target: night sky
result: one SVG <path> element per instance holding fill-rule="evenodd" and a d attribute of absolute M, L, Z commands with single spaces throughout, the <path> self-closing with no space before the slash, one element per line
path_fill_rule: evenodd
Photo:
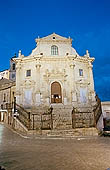
<path fill-rule="evenodd" d="M 87 49 L 89 50 L 91 56 L 95 57 L 93 68 L 95 84 L 95 90 L 98 95 L 102 101 L 110 101 L 110 49 L 110 0 L 38 0 L 1 0 L 0 3 L 0 60 L 0 71 L 4 70 L 9 68 L 9 61 L 11 57 L 13 57 L 16 52 L 18 55 L 18 50 L 21 49 L 23 54 L 27 57 L 36 46 L 35 40 L 38 36 L 43 37 L 48 35 L 54 32 L 62 36 L 66 37 L 70 36 L 73 40 L 73 46 L 80 55 L 84 55 Z"/>

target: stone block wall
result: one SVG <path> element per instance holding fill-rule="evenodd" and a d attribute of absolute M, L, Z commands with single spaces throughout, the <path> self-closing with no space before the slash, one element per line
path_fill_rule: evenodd
<path fill-rule="evenodd" d="M 92 112 L 77 112 L 72 116 L 73 128 L 83 128 L 94 127 L 94 113 Z"/>
<path fill-rule="evenodd" d="M 31 129 L 35 129 L 37 130 L 42 128 L 40 127 L 45 127 L 45 124 L 47 124 L 47 127 L 52 125 L 52 129 L 66 129 L 79 128 L 83 128 L 94 127 L 95 125 L 94 118 L 94 114 L 91 108 L 87 108 L 79 109 L 83 111 L 78 111 L 74 114 L 72 114 L 72 111 L 73 107 L 68 105 L 69 106 L 65 106 L 61 104 L 53 104 L 52 107 L 53 107 L 52 116 L 52 121 L 51 119 L 50 121 L 51 117 L 50 115 L 43 116 L 43 118 L 42 118 L 41 114 L 42 115 L 45 111 L 46 113 L 47 107 L 37 107 L 36 109 L 32 109 L 31 120 Z M 42 119 L 44 118 L 45 120 L 46 121 L 42 123 Z"/>
<path fill-rule="evenodd" d="M 53 117 L 53 129 L 71 129 L 72 127 L 72 107 L 70 106 L 58 106 L 60 107 L 57 106 L 53 106 L 52 119 Z"/>

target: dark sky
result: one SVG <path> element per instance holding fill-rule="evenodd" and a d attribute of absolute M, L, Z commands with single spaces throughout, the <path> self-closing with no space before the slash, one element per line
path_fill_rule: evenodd
<path fill-rule="evenodd" d="M 34 40 L 39 36 L 41 37 L 46 36 L 54 32 L 62 36 L 68 37 L 69 35 L 73 40 L 73 46 L 77 51 L 80 55 L 84 55 L 87 48 L 89 51 L 91 56 L 95 57 L 95 60 L 93 68 L 94 73 L 95 87 L 96 93 L 98 94 L 102 101 L 106 100 L 110 100 L 110 69 L 109 71 L 110 65 L 110 42 L 109 44 L 110 38 L 110 0 L 49 0 L 1 0 L 0 5 L 0 62 L 0 71 L 9 68 L 9 61 L 11 57 L 21 49 L 23 54 L 27 56 L 31 53 L 31 51 L 36 45 Z"/>

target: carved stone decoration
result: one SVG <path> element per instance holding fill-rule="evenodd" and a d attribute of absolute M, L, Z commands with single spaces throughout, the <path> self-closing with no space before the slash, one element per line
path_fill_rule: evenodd
<path fill-rule="evenodd" d="M 40 69 L 41 65 L 39 62 L 37 65 L 36 63 L 36 69 Z"/>
<path fill-rule="evenodd" d="M 22 94 L 20 90 L 16 90 L 16 95 L 21 95 Z"/>
<path fill-rule="evenodd" d="M 31 80 L 27 80 L 29 79 L 25 80 L 21 83 L 21 86 L 34 86 L 35 85 L 35 81 Z"/>
<path fill-rule="evenodd" d="M 50 73 L 49 70 L 46 70 L 44 75 L 43 76 L 45 80 L 54 79 L 58 78 L 61 79 L 65 80 L 67 76 L 65 73 L 64 69 L 63 72 L 61 72 L 57 69 L 55 70 L 54 68 Z"/>
<path fill-rule="evenodd" d="M 73 62 L 71 65 L 70 63 L 70 68 L 74 69 L 75 65 Z"/>

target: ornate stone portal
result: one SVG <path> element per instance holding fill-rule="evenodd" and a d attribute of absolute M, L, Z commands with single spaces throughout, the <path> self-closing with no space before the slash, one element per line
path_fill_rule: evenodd
<path fill-rule="evenodd" d="M 71 126 L 72 122 L 72 118 L 71 113 L 73 107 L 77 108 L 81 111 L 86 112 L 88 108 L 92 111 L 92 107 L 95 103 L 95 98 L 94 83 L 92 69 L 92 63 L 94 60 L 94 58 L 91 58 L 87 50 L 85 56 L 80 56 L 72 46 L 72 39 L 63 37 L 54 33 L 46 37 L 36 39 L 37 46 L 32 52 L 29 56 L 25 56 L 20 53 L 18 58 L 13 59 L 16 63 L 16 86 L 17 102 L 25 108 L 30 108 L 32 112 L 32 108 L 40 109 L 46 106 L 52 106 L 54 115 L 53 117 L 54 123 L 54 128 L 60 126 L 67 125 Z"/>

